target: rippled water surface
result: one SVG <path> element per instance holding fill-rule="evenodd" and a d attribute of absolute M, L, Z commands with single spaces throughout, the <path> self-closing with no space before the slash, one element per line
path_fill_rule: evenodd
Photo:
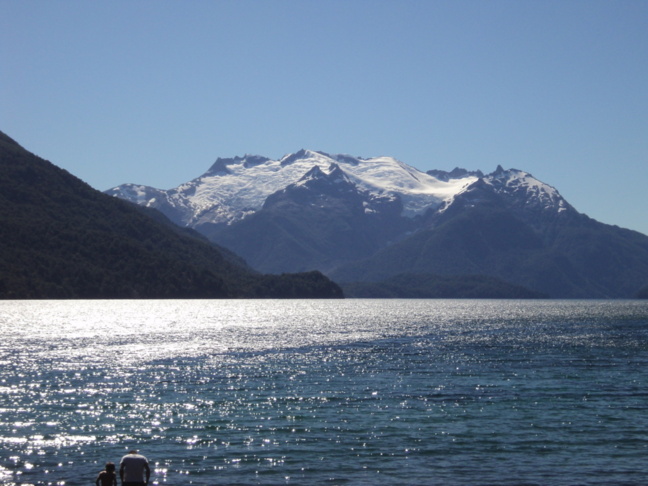
<path fill-rule="evenodd" d="M 152 483 L 161 485 L 390 484 L 648 484 L 648 302 L 628 301 L 469 301 L 421 300 L 265 301 L 54 301 L 0 302 L 0 485 L 91 485 L 106 460 L 117 462 L 129 449 L 138 448 L 153 465 Z"/>

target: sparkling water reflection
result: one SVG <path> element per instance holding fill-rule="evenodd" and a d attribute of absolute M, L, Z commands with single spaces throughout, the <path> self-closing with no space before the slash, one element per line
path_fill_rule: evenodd
<path fill-rule="evenodd" d="M 153 484 L 161 484 L 409 484 L 645 484 L 648 419 L 648 302 L 373 300 L 336 301 L 56 301 L 0 302 L 0 483 L 10 485 L 79 485 L 92 483 L 106 460 L 117 461 L 128 449 L 139 448 L 154 464 Z"/>

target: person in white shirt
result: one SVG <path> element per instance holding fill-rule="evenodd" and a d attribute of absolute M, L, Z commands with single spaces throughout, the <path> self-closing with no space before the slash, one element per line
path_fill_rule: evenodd
<path fill-rule="evenodd" d="M 144 486 L 148 485 L 150 474 L 150 470 L 147 458 L 144 456 L 139 454 L 137 450 L 132 450 L 120 460 L 120 475 L 122 486 Z"/>

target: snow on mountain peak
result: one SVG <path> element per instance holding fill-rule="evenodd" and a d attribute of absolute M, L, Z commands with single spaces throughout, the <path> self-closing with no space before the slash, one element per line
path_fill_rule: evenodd
<path fill-rule="evenodd" d="M 167 191 L 139 185 L 125 184 L 106 192 L 139 204 L 158 208 L 183 224 L 193 227 L 206 223 L 234 223 L 261 209 L 268 196 L 283 190 L 292 185 L 309 186 L 311 181 L 352 184 L 375 198 L 399 199 L 402 204 L 402 215 L 408 217 L 419 215 L 431 209 L 443 212 L 452 204 L 456 197 L 473 187 L 477 181 L 490 187 L 513 204 L 525 209 L 565 211 L 569 206 L 556 189 L 535 179 L 531 174 L 515 169 L 504 170 L 500 165 L 492 174 L 485 175 L 479 171 L 472 172 L 457 168 L 450 172 L 438 171 L 423 172 L 391 157 L 362 158 L 302 149 L 295 153 L 286 155 L 277 160 L 253 155 L 229 158 L 218 158 L 207 172 L 193 180 Z"/>
<path fill-rule="evenodd" d="M 124 185 L 107 192 L 140 204 L 155 207 L 174 214 L 184 225 L 193 226 L 203 223 L 233 223 L 260 209 L 268 196 L 308 177 L 327 176 L 331 181 L 348 182 L 354 184 L 361 190 L 378 197 L 399 198 L 403 205 L 403 216 L 412 217 L 439 206 L 477 179 L 480 174 L 454 171 L 451 176 L 439 178 L 420 171 L 391 157 L 360 158 L 342 154 L 331 154 L 303 149 L 295 153 L 286 155 L 277 160 L 251 155 L 229 158 L 218 158 L 207 172 L 193 180 L 167 191 L 144 186 Z"/>
<path fill-rule="evenodd" d="M 485 177 L 485 182 L 495 187 L 496 192 L 519 196 L 520 201 L 524 201 L 524 204 L 529 207 L 533 206 L 542 209 L 554 209 L 558 212 L 566 211 L 569 205 L 555 188 L 538 180 L 530 174 L 521 170 L 513 169 L 504 170 L 501 166 L 498 166 L 495 172 Z"/>
<path fill-rule="evenodd" d="M 182 210 L 188 214 L 183 220 L 190 225 L 205 222 L 234 222 L 261 208 L 266 198 L 271 194 L 299 181 L 308 173 L 312 178 L 318 171 L 324 174 L 336 173 L 361 189 L 377 196 L 400 196 L 404 209 L 402 215 L 412 217 L 438 205 L 478 178 L 473 175 L 447 180 L 441 180 L 390 157 L 380 157 L 363 159 L 341 154 L 335 155 L 303 149 L 293 154 L 289 154 L 277 160 L 256 156 L 237 157 L 226 159 L 219 158 L 205 174 L 166 193 L 167 202 L 177 210 Z M 138 194 L 138 202 L 143 204 L 146 194 Z"/>
<path fill-rule="evenodd" d="M 478 177 L 475 183 L 468 184 L 453 196 L 447 199 L 439 209 L 439 213 L 443 213 L 453 204 L 456 199 L 461 197 L 465 194 L 474 192 L 481 187 L 490 187 L 495 193 L 508 200 L 510 204 L 524 210 L 541 211 L 553 211 L 560 213 L 567 210 L 571 207 L 555 188 L 538 180 L 529 173 L 516 169 L 505 169 L 499 164 L 495 171 L 487 175 Z M 441 177 L 445 178 L 448 174 L 441 171 L 429 171 L 434 173 L 441 172 Z"/>

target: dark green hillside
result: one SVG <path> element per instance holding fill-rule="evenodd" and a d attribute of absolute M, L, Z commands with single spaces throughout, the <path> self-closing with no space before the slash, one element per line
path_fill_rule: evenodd
<path fill-rule="evenodd" d="M 532 291 L 520 286 L 514 285 L 492 277 L 475 275 L 459 276 L 446 276 L 426 274 L 401 274 L 378 283 L 364 282 L 351 283 L 343 285 L 343 289 L 347 297 L 354 298 L 437 298 L 512 299 L 528 299 L 547 298 L 546 294 Z"/>
<path fill-rule="evenodd" d="M 67 172 L 28 152 L 0 131 L 0 298 L 191 298 L 260 297 L 341 297 L 341 289 L 319 273 L 276 276 L 261 276 L 244 267 L 235 255 L 223 252 L 196 234 L 174 227 L 162 215 L 145 210 L 97 191 Z"/>

